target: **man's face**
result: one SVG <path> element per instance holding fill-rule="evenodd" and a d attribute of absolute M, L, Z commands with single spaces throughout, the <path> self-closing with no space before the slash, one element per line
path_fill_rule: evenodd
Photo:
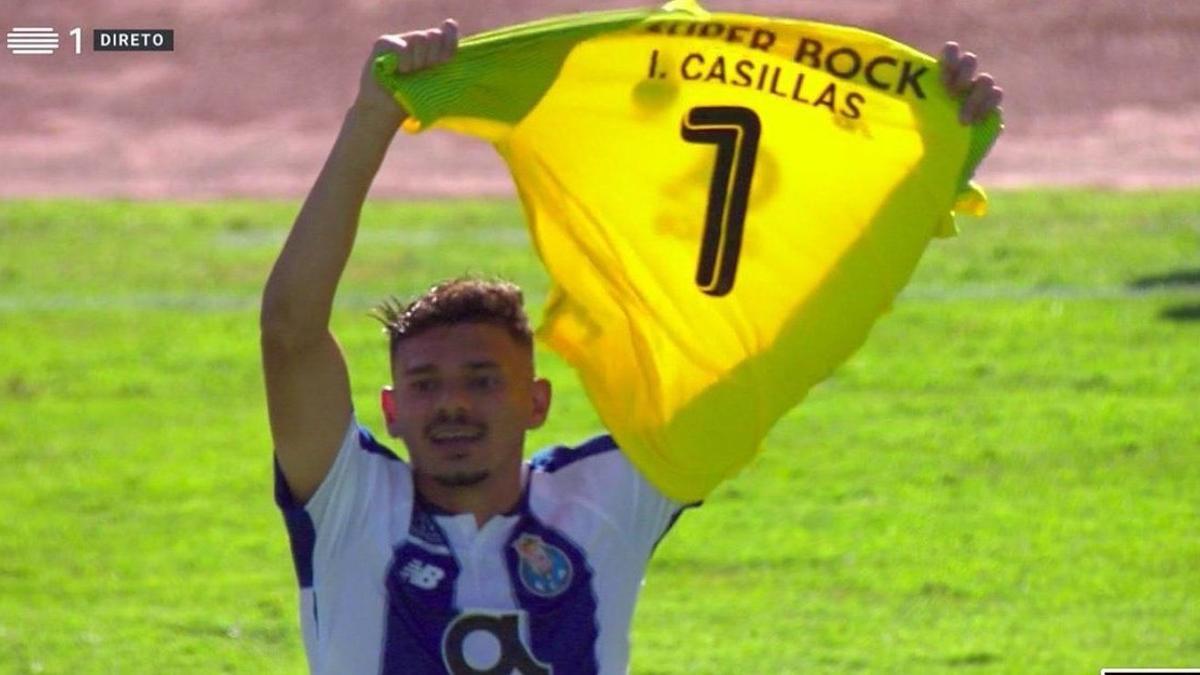
<path fill-rule="evenodd" d="M 390 434 L 405 441 L 415 474 L 445 487 L 472 487 L 499 476 L 518 476 L 526 430 L 540 426 L 546 418 L 550 396 L 549 383 L 534 379 L 531 351 L 514 340 L 503 327 L 485 323 L 467 323 L 429 329 L 398 344 L 392 360 L 393 388 L 384 392 L 384 408 Z"/>

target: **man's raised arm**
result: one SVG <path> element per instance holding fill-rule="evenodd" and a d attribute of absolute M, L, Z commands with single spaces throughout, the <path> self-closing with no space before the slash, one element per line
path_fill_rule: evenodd
<path fill-rule="evenodd" d="M 293 497 L 302 504 L 313 495 L 331 466 L 351 417 L 350 385 L 344 358 L 328 327 L 338 283 L 354 243 L 362 204 L 405 113 L 374 80 L 371 69 L 375 56 L 390 50 L 398 53 L 398 71 L 407 72 L 436 65 L 451 58 L 457 46 L 457 26 L 449 19 L 440 28 L 380 37 L 361 73 L 359 94 L 346 115 L 335 144 L 295 222 L 264 289 L 260 319 L 262 353 L 270 423 L 276 455 Z"/>

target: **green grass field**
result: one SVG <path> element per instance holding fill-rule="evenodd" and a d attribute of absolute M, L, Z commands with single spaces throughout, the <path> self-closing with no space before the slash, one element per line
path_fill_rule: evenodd
<path fill-rule="evenodd" d="M 964 222 L 960 238 L 933 243 L 910 287 L 857 355 L 777 426 L 758 461 L 681 520 L 652 563 L 635 623 L 633 673 L 1098 673 L 1102 666 L 1200 666 L 1200 191 L 1153 194 L 1029 192 L 995 194 L 990 218 Z M 8 202 L 0 205 L 0 673 L 304 673 L 293 574 L 283 524 L 271 501 L 270 451 L 257 353 L 257 294 L 298 205 L 263 203 Z M 503 274 L 526 286 L 535 317 L 546 289 L 513 202 L 371 204 L 338 303 L 334 326 L 350 359 L 356 406 L 365 424 L 381 430 L 376 393 L 387 377 L 384 338 L 365 312 L 387 294 L 407 295 L 440 278 L 471 271 Z M 557 383 L 556 409 L 530 448 L 592 434 L 599 426 L 572 374 L 549 353 L 541 353 L 541 369 Z"/>

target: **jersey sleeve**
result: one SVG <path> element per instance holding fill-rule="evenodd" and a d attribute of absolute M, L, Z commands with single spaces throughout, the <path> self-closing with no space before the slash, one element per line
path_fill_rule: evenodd
<path fill-rule="evenodd" d="M 407 465 L 388 449 L 377 442 L 371 434 L 352 417 L 332 466 L 313 496 L 304 504 L 297 503 L 288 489 L 277 460 L 275 464 L 275 498 L 287 525 L 297 576 L 302 588 L 312 587 L 314 561 L 330 561 L 350 545 L 355 537 L 363 536 L 386 524 L 381 521 L 392 509 L 383 507 L 411 497 L 411 484 Z"/>
<path fill-rule="evenodd" d="M 629 481 L 632 486 L 633 497 L 629 503 L 629 511 L 625 516 L 635 524 L 634 542 L 639 549 L 645 551 L 647 556 L 651 555 L 658 544 L 669 532 L 684 511 L 701 506 L 701 501 L 682 503 L 667 496 L 638 470 L 623 453 L 620 453 L 622 461 L 631 477 Z"/>
<path fill-rule="evenodd" d="M 648 557 L 685 509 L 698 506 L 698 502 L 685 504 L 675 500 L 663 493 L 636 468 L 610 435 L 604 434 L 575 447 L 558 446 L 541 452 L 530 461 L 533 470 L 551 475 L 557 493 L 582 502 L 601 514 L 621 533 L 641 556 Z"/>
<path fill-rule="evenodd" d="M 856 351 L 906 286 L 931 240 L 955 233 L 955 214 L 982 214 L 985 197 L 970 179 L 1002 127 L 998 113 L 968 128 L 957 121 L 961 104 L 942 87 L 937 59 L 894 40 L 865 30 L 801 20 L 723 13 L 699 14 L 691 2 L 681 11 L 579 16 L 506 29 L 464 41 L 455 61 L 385 83 L 413 113 L 410 130 L 434 125 L 492 140 L 513 175 L 534 246 L 553 284 L 537 335 L 575 369 L 599 416 L 635 467 L 660 491 L 681 504 L 701 499 L 752 461 L 773 425 Z"/>

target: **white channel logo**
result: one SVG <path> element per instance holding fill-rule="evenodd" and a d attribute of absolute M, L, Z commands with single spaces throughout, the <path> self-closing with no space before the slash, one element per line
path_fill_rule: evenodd
<path fill-rule="evenodd" d="M 14 55 L 45 54 L 52 54 L 59 46 L 59 34 L 51 27 L 14 27 L 7 34 L 7 47 Z"/>

